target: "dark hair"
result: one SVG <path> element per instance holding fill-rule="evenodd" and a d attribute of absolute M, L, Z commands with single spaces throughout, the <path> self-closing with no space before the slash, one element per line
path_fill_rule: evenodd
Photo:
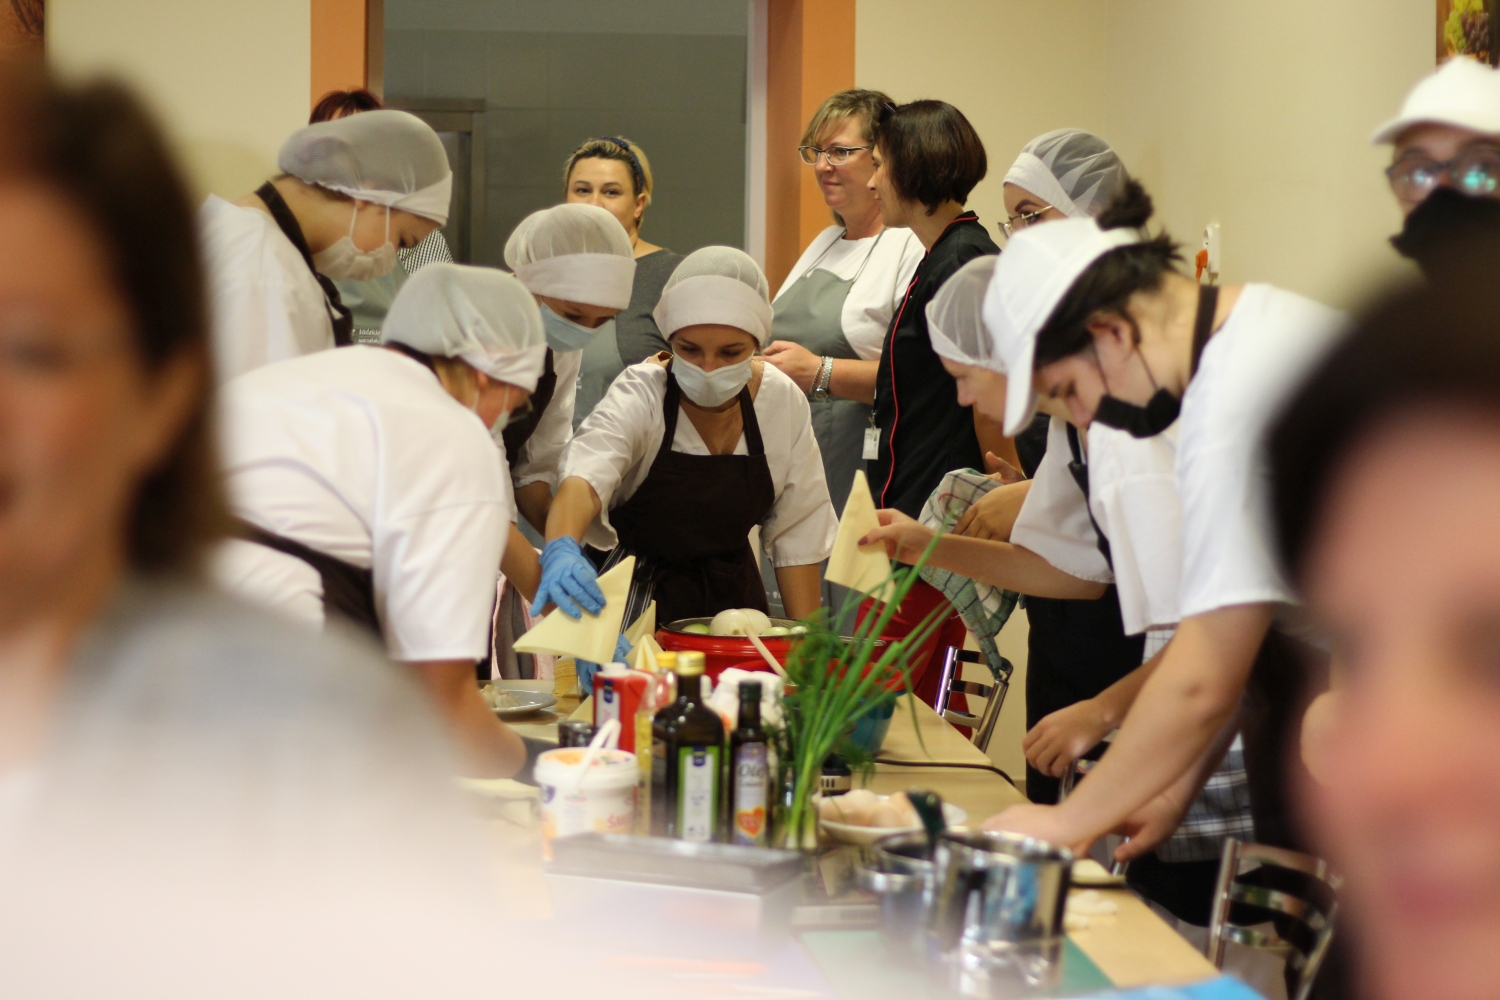
<path fill-rule="evenodd" d="M 898 106 L 885 105 L 878 119 L 875 140 L 893 189 L 900 199 L 922 203 L 930 216 L 945 201 L 966 202 L 971 191 L 987 174 L 987 159 L 983 144 L 974 128 L 958 109 L 942 101 L 920 100 Z"/>
<path fill-rule="evenodd" d="M 159 128 L 132 93 L 116 82 L 59 83 L 34 68 L 10 67 L 0 72 L 0 135 L 6 136 L 0 173 L 45 184 L 78 211 L 94 231 L 132 318 L 137 361 L 151 374 L 157 373 L 170 361 L 186 357 L 199 367 L 201 389 L 196 403 L 160 466 L 138 484 L 127 528 L 127 550 L 131 568 L 141 572 L 192 571 L 205 544 L 223 535 L 228 525 L 210 424 L 212 379 L 204 283 L 193 205 L 183 178 Z"/>
<path fill-rule="evenodd" d="M 1133 294 L 1158 290 L 1166 273 L 1174 272 L 1181 259 L 1180 247 L 1164 232 L 1144 242 L 1118 248 L 1101 256 L 1078 277 L 1038 333 L 1033 365 L 1037 368 L 1087 350 L 1093 342 L 1086 323 L 1100 312 L 1116 314 L 1130 324 L 1138 341 L 1140 333 L 1126 307 Z M 1152 200 L 1138 180 L 1128 179 L 1122 191 L 1096 219 L 1102 229 L 1130 228 L 1143 230 L 1155 212 Z"/>
<path fill-rule="evenodd" d="M 322 96 L 314 106 L 309 119 L 309 125 L 345 117 L 352 114 L 383 109 L 383 105 L 380 99 L 367 89 L 355 88 L 348 90 L 333 90 Z"/>
<path fill-rule="evenodd" d="M 1329 494 L 1353 452 L 1370 437 L 1404 417 L 1432 409 L 1462 409 L 1480 413 L 1500 424 L 1500 284 L 1494 280 L 1493 263 L 1500 255 L 1500 240 L 1492 237 L 1470 241 L 1461 263 L 1457 254 L 1446 271 L 1428 284 L 1386 297 L 1364 312 L 1351 333 L 1327 355 L 1287 404 L 1271 428 L 1268 440 L 1272 507 L 1278 550 L 1289 579 L 1298 579 L 1323 518 Z"/>

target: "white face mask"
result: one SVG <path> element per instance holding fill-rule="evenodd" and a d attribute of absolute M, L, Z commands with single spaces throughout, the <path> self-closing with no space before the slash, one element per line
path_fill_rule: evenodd
<path fill-rule="evenodd" d="M 692 402 L 704 407 L 716 407 L 735 397 L 748 383 L 752 375 L 751 358 L 707 372 L 680 356 L 674 356 L 672 369 L 682 390 Z"/>
<path fill-rule="evenodd" d="M 386 242 L 374 252 L 361 251 L 351 239 L 357 220 L 359 206 L 356 202 L 349 233 L 330 247 L 313 255 L 314 268 L 320 273 L 335 280 L 367 281 L 383 277 L 391 272 L 397 260 L 397 249 L 390 241 L 390 208 L 386 207 Z"/>
<path fill-rule="evenodd" d="M 511 391 L 507 386 L 506 407 L 489 426 L 489 430 L 492 437 L 499 441 L 503 432 L 512 424 L 525 419 L 531 410 L 524 402 L 511 406 Z M 479 413 L 479 402 L 477 396 L 475 402 L 471 409 L 478 417 Z"/>
<path fill-rule="evenodd" d="M 540 303 L 545 336 L 548 345 L 554 352 L 564 352 L 581 350 L 589 345 L 600 334 L 612 331 L 613 318 L 596 328 L 588 328 L 559 315 L 545 303 Z"/>

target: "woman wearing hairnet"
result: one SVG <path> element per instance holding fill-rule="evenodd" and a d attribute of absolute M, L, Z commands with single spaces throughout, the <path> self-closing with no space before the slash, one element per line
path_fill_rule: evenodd
<path fill-rule="evenodd" d="M 211 195 L 199 211 L 199 226 L 208 270 L 213 309 L 215 368 L 221 382 L 265 364 L 352 343 L 352 318 L 341 302 L 333 280 L 366 280 L 390 273 L 399 248 L 413 247 L 447 221 L 453 176 L 437 133 L 413 114 L 383 109 L 299 128 L 284 144 L 277 160 L 282 173 L 235 203 Z"/>
<path fill-rule="evenodd" d="M 317 623 L 336 613 L 382 636 L 391 659 L 409 665 L 434 697 L 477 770 L 500 777 L 515 774 L 525 758 L 520 738 L 497 722 L 475 686 L 475 663 L 486 656 L 494 585 L 511 527 L 512 511 L 507 481 L 489 431 L 502 427 L 538 384 L 545 349 L 541 321 L 531 296 L 514 277 L 491 269 L 434 263 L 405 283 L 385 320 L 383 347 L 361 346 L 278 362 L 237 378 L 223 387 L 223 440 L 231 507 L 244 523 L 245 541 L 230 543 L 217 565 L 220 580 L 240 592 Z"/>
<path fill-rule="evenodd" d="M 514 485 L 517 509 L 538 532 L 544 532 L 554 491 L 559 481 L 559 458 L 573 431 L 573 411 L 584 349 L 599 335 L 611 335 L 615 317 L 630 304 L 636 267 L 630 240 L 620 222 L 607 210 L 591 204 L 567 203 L 533 213 L 521 222 L 508 239 L 504 253 L 506 263 L 539 303 L 547 347 L 544 368 L 536 387 L 530 412 L 503 431 L 503 442 Z"/>
<path fill-rule="evenodd" d="M 1063 417 L 1051 417 L 1044 455 L 1029 481 L 991 489 L 988 495 L 1011 494 L 1005 505 L 1014 524 L 1007 539 L 964 541 L 968 562 L 948 566 L 949 550 L 937 558 L 938 564 L 1026 594 L 1030 628 L 1026 689 L 1028 798 L 1049 804 L 1058 798 L 1058 779 L 1116 728 L 1151 670 L 1141 665 L 1165 645 L 1175 624 L 1181 525 L 1175 482 L 1175 431 L 1142 441 L 1097 423 L 1089 429 L 1088 463 L 1072 452 L 1078 436 Z M 1170 841 L 1132 864 L 1129 881 L 1148 898 L 1190 924 L 1206 926 L 1224 836 L 1251 837 L 1241 750 L 1233 748 Z M 945 284 L 927 311 L 933 347 L 956 382 L 960 402 L 1003 420 L 1007 369 L 982 318 L 983 300 L 999 258 L 974 260 Z M 1065 409 L 1047 399 L 1041 408 L 1066 415 Z"/>
<path fill-rule="evenodd" d="M 632 607 L 654 598 L 659 622 L 702 616 L 737 607 L 767 608 L 766 595 L 748 535 L 759 524 L 790 616 L 804 617 L 820 607 L 820 562 L 829 556 L 838 522 L 829 499 L 806 396 L 789 377 L 752 355 L 769 339 L 772 321 L 766 281 L 755 261 L 740 250 L 715 245 L 690 254 L 669 279 L 654 315 L 673 351 L 628 368 L 585 421 L 565 451 L 561 467 L 562 482 L 548 521 L 548 549 L 567 557 L 544 561 L 538 603 L 553 602 L 576 618 L 580 604 L 592 612 L 602 605 L 592 566 L 579 552 L 580 541 L 638 557 Z"/>

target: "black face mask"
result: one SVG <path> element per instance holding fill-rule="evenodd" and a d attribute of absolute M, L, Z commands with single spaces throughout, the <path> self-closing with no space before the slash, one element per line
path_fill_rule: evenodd
<path fill-rule="evenodd" d="M 1500 239 L 1500 200 L 1465 195 L 1450 187 L 1439 187 L 1407 216 L 1401 233 L 1390 239 L 1398 253 L 1415 261 L 1429 278 L 1435 276 L 1454 255 L 1463 256 L 1476 238 Z"/>
<path fill-rule="evenodd" d="M 1167 430 L 1179 416 L 1181 404 L 1179 399 L 1163 388 L 1159 388 L 1145 406 L 1126 402 L 1110 395 L 1105 396 L 1100 400 L 1093 419 L 1107 426 L 1122 430 L 1139 439 L 1153 437 Z"/>

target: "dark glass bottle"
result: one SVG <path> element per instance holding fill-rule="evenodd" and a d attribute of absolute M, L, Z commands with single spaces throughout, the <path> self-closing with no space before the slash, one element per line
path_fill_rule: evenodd
<path fill-rule="evenodd" d="M 678 652 L 676 668 L 678 699 L 656 713 L 652 728 L 652 835 L 705 843 L 722 839 L 721 820 L 722 786 L 721 771 L 725 735 L 723 723 L 717 713 L 703 705 L 701 687 L 705 663 L 702 652 Z"/>
<path fill-rule="evenodd" d="M 772 781 L 770 770 L 769 739 L 761 724 L 761 683 L 745 680 L 739 684 L 739 702 L 738 723 L 730 737 L 730 767 L 728 795 L 729 839 L 734 844 L 763 847 L 767 844 Z"/>

